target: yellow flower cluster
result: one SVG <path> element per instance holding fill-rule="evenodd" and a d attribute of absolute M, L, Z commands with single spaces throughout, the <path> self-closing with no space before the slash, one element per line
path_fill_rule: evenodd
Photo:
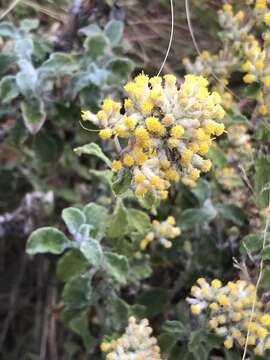
<path fill-rule="evenodd" d="M 141 250 L 145 250 L 149 243 L 151 243 L 154 239 L 158 241 L 160 244 L 166 248 L 170 248 L 172 247 L 172 243 L 169 239 L 173 239 L 181 234 L 181 230 L 179 227 L 175 227 L 176 222 L 174 217 L 173 216 L 169 216 L 165 221 L 160 222 L 156 220 L 152 221 L 153 230 L 146 235 L 144 239 L 141 240 L 140 244 L 140 248 Z"/>
<path fill-rule="evenodd" d="M 124 334 L 119 338 L 111 342 L 101 343 L 101 351 L 107 353 L 106 358 L 108 360 L 160 360 L 160 349 L 157 343 L 157 339 L 151 336 L 152 330 L 147 319 L 141 320 L 137 325 L 135 317 L 130 317 L 128 321 L 128 325 L 126 329 Z"/>
<path fill-rule="evenodd" d="M 202 74 L 215 80 L 218 75 L 217 91 L 218 90 L 222 97 L 222 105 L 226 108 L 230 107 L 233 99 L 231 93 L 227 90 L 228 80 L 232 72 L 239 69 L 239 57 L 243 44 L 247 41 L 252 24 L 246 21 L 246 16 L 245 12 L 241 10 L 236 13 L 233 12 L 232 4 L 225 3 L 222 9 L 218 11 L 219 23 L 222 29 L 223 40 L 227 47 L 223 49 L 216 54 L 211 54 L 205 49 L 196 59 L 192 64 L 188 58 L 184 58 L 182 62 L 185 67 L 187 72 L 195 74 Z"/>
<path fill-rule="evenodd" d="M 266 314 L 262 312 L 262 303 L 256 297 L 255 286 L 242 280 L 234 282 L 228 282 L 224 287 L 219 279 L 215 279 L 210 284 L 203 278 L 197 279 L 197 284 L 191 288 L 191 293 L 192 297 L 186 299 L 191 306 L 191 312 L 196 315 L 202 314 L 203 309 L 209 313 L 209 326 L 219 335 L 225 337 L 224 346 L 228 349 L 232 348 L 235 341 L 241 346 L 245 346 L 246 338 L 248 344 L 253 350 L 256 355 L 263 355 L 265 351 L 270 349 L 270 315 Z M 253 314 L 252 308 L 255 299 L 255 308 Z M 250 321 L 252 313 L 252 321 Z M 249 335 L 247 340 L 248 331 Z"/>
<path fill-rule="evenodd" d="M 258 82 L 261 86 L 261 90 L 257 96 L 257 100 L 259 104 L 258 111 L 262 116 L 268 115 L 270 111 L 270 32 L 270 11 L 265 0 L 256 0 L 258 1 L 247 0 L 247 4 L 254 6 L 249 12 L 239 11 L 234 13 L 231 3 L 225 3 L 222 9 L 218 11 L 219 22 L 222 29 L 222 40 L 225 46 L 216 54 L 211 54 L 207 51 L 203 51 L 192 64 L 189 59 L 184 59 L 183 62 L 187 72 L 197 74 L 203 74 L 216 80 L 216 76 L 219 76 L 217 89 L 222 97 L 222 105 L 226 108 L 232 104 L 232 94 L 225 90 L 232 71 L 238 71 L 240 67 L 246 73 L 243 77 L 243 81 L 247 84 Z M 256 24 L 259 24 L 261 28 L 265 30 L 258 41 L 251 32 Z M 264 40 L 262 43 L 261 38 Z"/>
<path fill-rule="evenodd" d="M 178 88 L 176 84 L 176 79 L 175 75 L 156 76 L 151 78 L 143 73 L 126 84 L 124 88 L 128 96 L 123 105 L 109 98 L 104 101 L 101 109 L 97 114 L 93 114 L 88 111 L 82 113 L 83 119 L 91 121 L 102 128 L 99 134 L 102 139 L 121 138 L 125 147 L 121 152 L 119 160 L 114 161 L 112 167 L 117 172 L 121 172 L 124 167 L 131 170 L 133 176 L 132 187 L 138 196 L 143 196 L 150 191 L 155 192 L 162 200 L 167 197 L 169 188 L 172 182 L 182 181 L 186 186 L 195 187 L 201 172 L 208 172 L 211 167 L 211 161 L 204 159 L 215 136 L 220 136 L 224 131 L 224 124 L 220 122 L 226 113 L 220 104 L 221 98 L 217 92 L 209 93 L 207 88 L 208 82 L 204 77 L 186 74 L 184 83 Z"/>

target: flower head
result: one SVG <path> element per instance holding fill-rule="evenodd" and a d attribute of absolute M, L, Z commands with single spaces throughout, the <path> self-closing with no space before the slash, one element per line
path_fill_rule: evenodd
<path fill-rule="evenodd" d="M 257 299 L 255 286 L 242 280 L 234 282 L 229 282 L 223 286 L 220 280 L 216 279 L 209 284 L 205 279 L 201 278 L 197 280 L 197 284 L 191 288 L 191 297 L 186 298 L 191 307 L 191 311 L 194 315 L 198 315 L 207 310 L 209 313 L 209 325 L 214 331 L 217 334 L 225 337 L 224 346 L 228 349 L 232 348 L 235 341 L 241 346 L 244 346 L 246 339 L 249 346 L 252 346 L 254 353 L 262 355 L 269 348 L 270 340 L 270 315 L 262 313 L 262 303 Z"/>
<path fill-rule="evenodd" d="M 99 135 L 105 140 L 117 137 L 125 139 L 126 147 L 112 168 L 119 173 L 127 167 L 133 174 L 131 187 L 138 196 L 144 196 L 147 192 L 152 191 L 160 198 L 166 198 L 168 190 L 172 183 L 181 181 L 188 186 L 195 187 L 197 179 L 201 172 L 208 171 L 209 167 L 209 160 L 204 159 L 212 142 L 212 136 L 220 136 L 224 131 L 224 126 L 220 121 L 225 113 L 220 104 L 221 98 L 217 92 L 209 93 L 207 87 L 208 81 L 201 76 L 186 75 L 184 83 L 179 88 L 176 84 L 176 76 L 169 74 L 162 77 L 150 77 L 142 73 L 126 84 L 124 88 L 128 96 L 124 103 L 124 114 L 121 104 L 110 98 L 104 100 L 101 110 L 96 115 L 87 111 L 83 113 L 84 119 L 88 119 L 101 127 Z"/>
<path fill-rule="evenodd" d="M 126 329 L 124 334 L 119 338 L 110 342 L 102 343 L 100 347 L 103 352 L 107 353 L 106 358 L 108 360 L 136 360 L 134 359 L 143 360 L 160 360 L 160 350 L 155 337 L 151 337 L 152 330 L 147 319 L 142 320 L 137 324 L 135 317 L 130 317 L 128 321 L 128 325 Z"/>

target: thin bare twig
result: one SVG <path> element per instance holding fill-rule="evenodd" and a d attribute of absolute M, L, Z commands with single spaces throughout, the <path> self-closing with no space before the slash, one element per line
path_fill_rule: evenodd
<path fill-rule="evenodd" d="M 170 52 L 171 47 L 173 39 L 174 29 L 174 7 L 173 0 L 170 0 L 171 10 L 171 27 L 170 38 L 167 50 L 163 61 L 159 70 L 157 74 L 158 77 L 162 71 L 167 60 L 168 56 Z"/>
<path fill-rule="evenodd" d="M 14 0 L 10 5 L 0 16 L 0 21 L 5 17 L 18 5 L 21 0 Z"/>

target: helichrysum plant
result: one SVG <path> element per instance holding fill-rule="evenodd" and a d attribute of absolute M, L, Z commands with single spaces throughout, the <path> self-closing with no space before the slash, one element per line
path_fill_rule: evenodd
<path fill-rule="evenodd" d="M 256 289 L 254 285 L 243 280 L 239 280 L 235 282 L 230 281 L 224 287 L 219 279 L 214 279 L 210 284 L 203 278 L 197 279 L 197 284 L 191 288 L 191 297 L 186 299 L 190 304 L 191 312 L 195 315 L 203 314 L 207 317 L 209 326 L 216 334 L 225 338 L 224 343 L 225 348 L 231 349 L 235 342 L 242 347 L 244 347 L 246 340 L 248 345 L 252 348 L 254 353 L 258 355 L 263 355 L 265 351 L 270 349 L 270 315 L 262 311 L 263 305 L 256 296 Z"/>
<path fill-rule="evenodd" d="M 217 92 L 210 93 L 207 88 L 208 81 L 200 76 L 186 75 L 184 83 L 178 87 L 176 83 L 176 77 L 170 74 L 163 77 L 150 77 L 142 73 L 126 84 L 124 88 L 128 96 L 125 100 L 123 105 L 110 98 L 104 100 L 100 111 L 96 115 L 88 111 L 82 111 L 82 119 L 90 121 L 101 128 L 99 134 L 102 139 L 116 141 L 120 138 L 124 140 L 119 158 L 113 162 L 112 167 L 114 171 L 120 173 L 124 168 L 129 170 L 132 174 L 131 187 L 138 196 L 143 196 L 149 192 L 154 192 L 160 199 L 166 199 L 172 182 L 181 182 L 192 188 L 196 186 L 196 181 L 200 176 L 201 172 L 208 172 L 211 167 L 211 160 L 204 159 L 215 136 L 220 136 L 224 131 L 224 125 L 221 121 L 225 112 L 220 104 L 221 98 Z"/>
<path fill-rule="evenodd" d="M 130 317 L 128 321 L 128 325 L 126 329 L 124 334 L 119 338 L 110 342 L 105 342 L 101 344 L 101 350 L 106 353 L 106 360 L 150 360 L 157 360 L 161 359 L 160 354 L 160 349 L 157 343 L 157 339 L 151 335 L 153 330 L 149 325 L 149 322 L 146 318 L 137 323 L 135 317 Z"/>

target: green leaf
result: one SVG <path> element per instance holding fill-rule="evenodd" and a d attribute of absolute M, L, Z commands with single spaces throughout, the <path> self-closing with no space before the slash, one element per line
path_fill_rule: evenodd
<path fill-rule="evenodd" d="M 107 224 L 109 219 L 108 210 L 104 207 L 100 205 L 93 203 L 89 203 L 84 207 L 83 211 L 85 215 L 86 219 L 86 223 L 92 226 L 94 228 L 91 231 L 92 236 L 101 238 L 104 234 L 106 230 Z"/>
<path fill-rule="evenodd" d="M 115 278 L 118 282 L 124 284 L 126 283 L 126 279 L 129 271 L 129 266 L 127 258 L 125 256 L 117 254 L 117 253 L 110 252 L 106 252 L 104 253 L 105 257 L 105 268 L 108 274 Z"/>
<path fill-rule="evenodd" d="M 113 172 L 110 170 L 99 170 L 91 169 L 90 168 L 89 173 L 101 179 L 106 181 L 109 186 L 111 187 L 112 185 Z"/>
<path fill-rule="evenodd" d="M 165 321 L 164 325 L 163 326 L 163 331 L 169 333 L 175 334 L 178 338 L 180 340 L 187 332 L 187 330 L 186 325 L 179 321 Z"/>
<path fill-rule="evenodd" d="M 71 75 L 75 70 L 76 72 L 79 68 L 79 64 L 75 57 L 73 55 L 65 53 L 62 53 L 58 52 L 60 53 L 55 53 L 51 54 L 48 60 L 44 62 L 42 66 L 39 68 L 39 72 L 49 72 L 51 76 L 56 77 L 60 77 L 66 75 Z"/>
<path fill-rule="evenodd" d="M 111 166 L 111 162 L 109 158 L 105 155 L 100 147 L 95 143 L 91 143 L 75 148 L 74 151 L 78 156 L 81 156 L 82 154 L 93 155 L 99 158 L 105 162 L 110 168 Z"/>
<path fill-rule="evenodd" d="M 200 329 L 194 331 L 190 334 L 188 346 L 189 351 L 193 354 L 195 360 L 208 360 L 210 351 L 215 348 L 219 348 L 221 344 L 223 341 L 222 337 L 216 335 L 212 333 L 208 332 L 204 329 Z"/>
<path fill-rule="evenodd" d="M 84 213 L 78 209 L 73 207 L 71 207 L 64 209 L 62 212 L 62 218 L 66 225 L 70 233 L 74 235 L 75 234 L 79 231 L 80 226 L 86 222 L 86 218 Z"/>
<path fill-rule="evenodd" d="M 37 72 L 36 70 L 30 62 L 26 60 L 23 60 L 19 61 L 19 64 L 21 71 L 18 72 L 16 76 L 16 81 L 21 93 L 27 98 L 32 96 L 37 93 L 36 92 L 37 76 Z"/>
<path fill-rule="evenodd" d="M 269 291 L 270 275 L 270 266 L 264 266 L 262 274 L 262 278 L 260 282 L 260 285 L 259 285 L 261 289 L 267 289 L 265 290 Z"/>
<path fill-rule="evenodd" d="M 39 99 L 35 98 L 30 98 L 20 103 L 21 104 L 21 108 L 24 121 L 25 125 L 30 132 L 30 133 L 35 134 L 39 131 L 46 119 L 46 115 L 44 107 L 44 103 Z"/>
<path fill-rule="evenodd" d="M 264 208 L 268 206 L 270 199 L 270 157 L 266 156 L 260 158 L 255 160 L 255 197 L 256 205 L 261 208 Z"/>
<path fill-rule="evenodd" d="M 191 190 L 193 194 L 194 194 L 201 204 L 203 204 L 211 195 L 210 183 L 203 179 L 199 179 L 197 182 L 197 186 L 196 188 Z"/>
<path fill-rule="evenodd" d="M 84 43 L 84 47 L 86 51 L 86 54 L 95 60 L 100 57 L 104 55 L 106 51 L 108 46 L 108 42 L 106 37 L 105 37 L 103 33 L 95 33 L 86 39 Z"/>
<path fill-rule="evenodd" d="M 148 214 L 142 211 L 134 209 L 128 209 L 128 221 L 130 230 L 138 232 L 142 234 L 148 233 L 152 228 L 150 217 L 149 218 Z"/>
<path fill-rule="evenodd" d="M 150 210 L 159 206 L 160 200 L 153 191 L 149 191 L 143 196 L 138 196 L 137 198 L 141 206 L 145 208 Z"/>
<path fill-rule="evenodd" d="M 240 252 L 243 254 L 251 253 L 256 252 L 261 250 L 263 246 L 263 237 L 262 235 L 258 233 L 253 233 L 255 234 L 249 234 L 243 237 L 241 241 Z"/>
<path fill-rule="evenodd" d="M 193 229 L 195 224 L 199 226 L 202 226 L 206 224 L 213 219 L 213 214 L 203 210 L 204 209 L 187 209 L 185 210 L 184 210 L 180 217 L 179 223 L 182 230 L 186 230 Z"/>
<path fill-rule="evenodd" d="M 110 222 L 108 226 L 107 232 L 107 236 L 110 238 L 116 238 L 121 237 L 125 235 L 128 229 L 128 212 L 123 203 L 120 199 L 117 203 L 114 213 Z"/>
<path fill-rule="evenodd" d="M 163 331 L 165 332 L 161 334 L 158 338 L 158 342 L 161 348 L 162 352 L 170 353 L 175 344 L 180 341 L 184 339 L 188 335 L 188 331 L 187 326 L 182 323 L 179 321 L 166 321 L 163 326 Z"/>
<path fill-rule="evenodd" d="M 57 276 L 61 281 L 66 282 L 73 277 L 76 276 L 84 274 L 87 270 L 89 266 L 89 262 L 86 259 L 78 249 L 72 249 L 68 251 L 59 259 L 57 266 Z"/>
<path fill-rule="evenodd" d="M 16 78 L 13 76 L 6 76 L 5 78 L 4 76 L 0 82 L 0 101 L 4 104 L 10 103 L 11 101 L 19 95 L 19 90 L 17 85 L 16 84 Z"/>
<path fill-rule="evenodd" d="M 16 41 L 15 46 L 15 50 L 17 57 L 21 60 L 31 61 L 31 57 L 33 52 L 34 47 L 33 42 L 31 38 L 27 37 L 28 38 L 23 38 Z M 31 80 L 30 78 L 29 80 Z"/>
<path fill-rule="evenodd" d="M 106 69 L 110 70 L 115 78 L 119 81 L 126 79 L 134 69 L 134 62 L 127 58 L 119 58 L 121 57 L 109 61 L 106 65 Z"/>
<path fill-rule="evenodd" d="M 229 119 L 230 120 L 232 124 L 241 124 L 248 125 L 249 123 L 249 119 L 248 121 L 247 117 L 240 113 L 238 109 L 236 108 L 226 109 L 226 114 L 228 115 Z"/>
<path fill-rule="evenodd" d="M 227 165 L 228 161 L 228 160 L 225 153 L 218 145 L 213 145 L 215 146 L 211 146 L 209 150 L 209 157 L 212 161 L 215 166 L 221 169 L 222 169 Z"/>
<path fill-rule="evenodd" d="M 102 249 L 99 242 L 93 239 L 87 239 L 81 244 L 80 249 L 83 254 L 90 264 L 94 266 L 100 266 L 103 258 L 103 254 Z"/>
<path fill-rule="evenodd" d="M 235 350 L 226 350 L 225 353 L 225 360 L 242 360 L 242 356 L 238 353 L 235 352 Z"/>
<path fill-rule="evenodd" d="M 83 310 L 87 308 L 90 302 L 92 292 L 91 285 L 91 280 L 90 275 L 86 273 L 87 274 L 72 277 L 66 284 L 63 291 L 63 298 L 65 306 L 78 310 Z"/>
<path fill-rule="evenodd" d="M 106 83 L 108 75 L 108 71 L 106 69 L 100 68 L 94 63 L 89 64 L 89 65 L 87 69 L 87 74 L 88 82 L 93 84 L 99 87 L 102 87 L 106 85 L 105 83 Z"/>
<path fill-rule="evenodd" d="M 58 140 L 58 138 L 52 136 L 49 132 L 44 129 L 43 129 L 36 134 L 33 139 L 33 143 L 32 147 L 38 160 L 43 163 L 48 163 L 56 161 L 58 158 L 60 150 Z"/>
<path fill-rule="evenodd" d="M 261 88 L 261 86 L 259 82 L 255 82 L 251 84 L 245 86 L 244 92 L 246 96 L 256 99 Z"/>
<path fill-rule="evenodd" d="M 150 277 L 153 271 L 151 267 L 151 264 L 148 256 L 147 255 L 143 255 L 138 258 L 134 257 L 131 261 L 130 259 L 130 272 L 129 276 L 131 280 L 135 281 L 139 281 Z"/>
<path fill-rule="evenodd" d="M 101 32 L 101 28 L 97 25 L 95 24 L 91 24 L 87 26 L 80 29 L 79 32 L 80 33 L 81 33 L 87 36 L 92 36 L 94 34 L 99 33 Z"/>
<path fill-rule="evenodd" d="M 119 173 L 115 175 L 115 181 L 113 178 L 112 188 L 114 192 L 116 195 L 120 195 L 124 193 L 129 189 L 132 179 L 132 175 L 129 169 L 122 169 Z"/>
<path fill-rule="evenodd" d="M 265 247 L 262 252 L 262 256 L 264 260 L 270 260 L 270 245 L 269 245 L 265 246 Z"/>
<path fill-rule="evenodd" d="M 9 53 L 2 53 L 4 52 L 0 53 L 0 74 L 4 74 L 13 64 L 14 60 L 14 56 L 11 55 L 9 51 Z"/>
<path fill-rule="evenodd" d="M 223 216 L 226 220 L 232 221 L 234 223 L 239 226 L 243 225 L 245 219 L 245 215 L 242 209 L 239 207 L 233 204 L 218 204 L 216 208 Z"/>
<path fill-rule="evenodd" d="M 94 346 L 96 342 L 94 337 L 90 334 L 88 327 L 88 321 L 89 317 L 88 315 L 88 311 L 84 311 L 79 313 L 80 314 L 70 320 L 69 324 L 69 328 L 79 335 L 82 338 L 84 346 L 88 353 Z"/>
<path fill-rule="evenodd" d="M 111 46 L 113 47 L 118 45 L 120 42 L 123 36 L 124 26 L 123 22 L 118 20 L 112 20 L 106 24 L 105 29 L 105 33 L 108 38 L 109 38 Z"/>
<path fill-rule="evenodd" d="M 19 37 L 19 33 L 18 29 L 10 22 L 4 21 L 0 23 L 0 36 L 5 37 L 9 37 L 13 39 L 15 39 Z"/>
<path fill-rule="evenodd" d="M 31 234 L 27 242 L 26 247 L 26 252 L 30 255 L 34 255 L 38 253 L 47 253 L 58 254 L 62 253 L 65 249 L 69 247 L 70 242 L 64 233 L 55 228 L 51 227 L 44 227 L 36 230 Z"/>
<path fill-rule="evenodd" d="M 178 341 L 178 339 L 176 335 L 172 333 L 161 333 L 158 337 L 158 343 L 162 353 L 168 355 L 166 354 L 170 354 L 170 355 L 169 359 L 171 360 L 175 359 L 171 357 L 171 352 L 175 345 Z M 182 360 L 183 360 L 182 356 L 181 359 Z"/>
<path fill-rule="evenodd" d="M 116 331 L 120 330 L 122 328 L 122 324 L 127 322 L 129 314 L 129 305 L 123 300 L 115 294 L 112 294 L 111 298 L 110 296 L 110 301 L 108 305 L 109 316 L 109 320 L 112 325 L 113 329 Z"/>
<path fill-rule="evenodd" d="M 35 18 L 24 18 L 20 23 L 20 29 L 24 31 L 25 32 L 29 32 L 38 28 L 39 24 L 39 20 Z"/>
<path fill-rule="evenodd" d="M 145 316 L 148 317 L 152 317 L 157 315 L 163 313 L 165 306 L 166 308 L 167 297 L 167 293 L 165 289 L 159 288 L 151 288 L 153 289 L 146 290 L 141 293 L 138 298 L 137 302 L 142 305 L 146 306 L 146 312 Z"/>

